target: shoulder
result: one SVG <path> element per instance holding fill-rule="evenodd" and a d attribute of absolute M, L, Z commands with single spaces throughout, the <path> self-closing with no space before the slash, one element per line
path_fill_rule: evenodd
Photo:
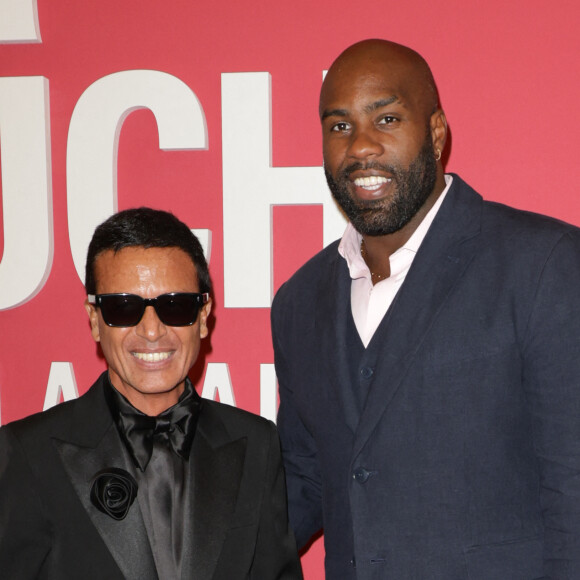
<path fill-rule="evenodd" d="M 336 264 L 338 260 L 343 260 L 338 252 L 338 247 L 341 240 L 336 240 L 330 244 L 311 258 L 293 274 L 293 275 L 283 286 L 289 285 L 295 288 L 302 285 L 307 285 L 311 284 L 312 280 L 316 280 L 324 276 L 326 272 Z"/>
<path fill-rule="evenodd" d="M 19 420 L 8 423 L 0 428 L 0 478 L 7 482 L 17 479 L 21 479 L 21 484 L 25 485 L 24 481 L 36 481 L 40 487 L 45 486 L 59 464 L 56 448 L 54 444 L 55 439 L 64 440 L 69 439 L 68 434 L 75 432 L 74 423 L 75 410 L 79 405 L 79 399 L 60 404 L 48 410 L 34 414 Z"/>
<path fill-rule="evenodd" d="M 201 417 L 207 422 L 219 423 L 232 438 L 245 437 L 255 438 L 260 440 L 265 439 L 269 439 L 272 435 L 277 433 L 274 423 L 262 417 L 247 411 L 232 406 L 207 399 L 203 399 Z"/>
<path fill-rule="evenodd" d="M 79 421 L 84 423 L 83 416 L 94 416 L 94 411 L 100 407 L 100 398 L 102 398 L 102 391 L 99 379 L 86 393 L 76 399 L 61 403 L 45 411 L 38 412 L 21 419 L 11 422 L 0 428 L 0 434 L 13 436 L 20 441 L 22 445 L 38 446 L 42 440 L 57 437 L 67 438 L 70 434 L 75 432 L 75 426 Z"/>
<path fill-rule="evenodd" d="M 1 433 L 10 433 L 19 439 L 25 440 L 31 437 L 38 437 L 44 434 L 49 435 L 63 426 L 72 415 L 74 407 L 78 404 L 78 400 L 65 402 L 45 411 L 35 413 L 24 418 L 8 423 L 0 429 Z"/>
<path fill-rule="evenodd" d="M 561 235 L 566 233 L 577 236 L 580 232 L 578 227 L 553 217 L 516 208 L 498 202 L 488 201 L 483 201 L 484 211 L 483 215 L 485 222 L 490 227 L 495 223 L 514 228 L 518 232 L 530 232 L 536 235 Z"/>
<path fill-rule="evenodd" d="M 512 207 L 498 202 L 486 200 L 458 176 L 454 175 L 454 179 L 449 206 L 453 208 L 450 217 L 479 214 L 481 219 L 481 233 L 487 238 L 490 245 L 500 247 L 504 244 L 510 244 L 513 250 L 517 251 L 518 243 L 522 249 L 555 245 L 562 237 L 567 237 L 580 243 L 580 229 L 573 225 L 549 216 Z"/>
<path fill-rule="evenodd" d="M 338 246 L 341 240 L 336 240 L 322 250 L 309 260 L 294 273 L 291 278 L 282 285 L 274 298 L 272 308 L 274 312 L 281 307 L 281 303 L 290 302 L 301 304 L 304 300 L 309 300 L 320 283 L 327 281 L 337 267 L 344 261 L 345 272 L 348 272 L 346 263 L 338 252 Z"/>
<path fill-rule="evenodd" d="M 535 265 L 539 268 L 551 258 L 568 254 L 580 257 L 580 228 L 560 220 L 544 215 L 518 209 L 494 202 L 484 202 L 482 218 L 482 233 L 490 251 L 502 254 L 514 261 L 518 261 L 522 264 Z"/>

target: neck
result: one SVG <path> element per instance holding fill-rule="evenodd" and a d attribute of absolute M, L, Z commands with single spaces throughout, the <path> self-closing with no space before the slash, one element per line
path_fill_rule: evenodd
<path fill-rule="evenodd" d="M 130 401 L 134 407 L 146 415 L 154 417 L 159 415 L 177 403 L 183 391 L 183 387 L 179 392 L 175 389 L 169 393 L 163 393 L 168 396 L 156 395 L 145 395 L 140 400 L 134 401 Z"/>
<path fill-rule="evenodd" d="M 371 274 L 371 280 L 373 285 L 384 279 L 388 278 L 390 275 L 390 262 L 388 254 L 382 254 L 375 251 L 372 258 L 367 248 L 364 236 L 360 246 L 361 255 L 368 267 Z"/>
<path fill-rule="evenodd" d="M 185 381 L 183 381 L 170 390 L 164 392 L 152 393 L 142 392 L 116 384 L 111 376 L 111 383 L 116 390 L 127 399 L 134 408 L 146 415 L 151 416 L 157 416 L 177 403 L 185 388 Z"/>

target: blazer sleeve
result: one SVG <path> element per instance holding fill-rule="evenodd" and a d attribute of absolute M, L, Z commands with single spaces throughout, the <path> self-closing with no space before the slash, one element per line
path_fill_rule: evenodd
<path fill-rule="evenodd" d="M 271 423 L 267 472 L 264 487 L 264 493 L 255 554 L 250 574 L 250 580 L 302 580 L 302 573 L 294 536 L 289 526 L 287 508 L 285 479 L 281 460 L 279 438 L 275 426 Z"/>
<path fill-rule="evenodd" d="M 0 429 L 0 577 L 15 580 L 37 579 L 43 563 L 51 549 L 51 526 L 44 514 L 38 490 L 35 486 L 35 479 L 27 463 L 24 450 L 8 426 Z"/>
<path fill-rule="evenodd" d="M 534 443 L 540 469 L 540 496 L 544 525 L 544 573 L 547 578 L 580 579 L 580 236 L 577 231 L 570 231 L 562 236 L 555 245 L 538 280 L 536 295 L 523 343 L 523 381 L 532 414 Z"/>
<path fill-rule="evenodd" d="M 294 531 L 299 550 L 305 546 L 315 533 L 322 529 L 322 484 L 316 444 L 312 435 L 303 423 L 294 400 L 294 392 L 292 382 L 292 374 L 287 361 L 288 344 L 292 339 L 284 325 L 284 319 L 289 312 L 283 303 L 283 286 L 274 299 L 271 313 L 276 372 L 278 380 L 280 401 L 277 422 L 282 448 L 282 454 L 288 491 L 288 505 L 290 524 Z"/>

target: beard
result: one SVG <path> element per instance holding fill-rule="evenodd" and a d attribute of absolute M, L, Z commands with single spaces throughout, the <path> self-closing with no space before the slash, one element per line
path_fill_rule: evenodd
<path fill-rule="evenodd" d="M 361 163 L 354 163 L 339 172 L 335 178 L 325 169 L 325 174 L 329 188 L 334 198 L 358 232 L 363 235 L 380 236 L 394 233 L 404 227 L 417 213 L 434 190 L 437 177 L 437 164 L 429 132 L 419 153 L 406 169 L 400 165 L 383 165 L 375 162 Z M 360 200 L 350 194 L 349 187 L 352 183 L 348 178 L 353 171 L 370 169 L 379 170 L 390 174 L 395 188 L 393 195 L 385 199 L 369 200 Z"/>

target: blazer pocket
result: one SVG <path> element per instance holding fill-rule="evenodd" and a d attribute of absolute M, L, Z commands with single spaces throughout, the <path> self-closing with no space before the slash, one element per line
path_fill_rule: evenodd
<path fill-rule="evenodd" d="M 536 537 L 522 540 L 514 540 L 502 543 L 479 546 L 470 548 L 465 551 L 465 557 L 469 580 L 497 580 L 501 578 L 513 580 L 524 580 L 541 579 L 543 575 L 543 537 Z"/>

